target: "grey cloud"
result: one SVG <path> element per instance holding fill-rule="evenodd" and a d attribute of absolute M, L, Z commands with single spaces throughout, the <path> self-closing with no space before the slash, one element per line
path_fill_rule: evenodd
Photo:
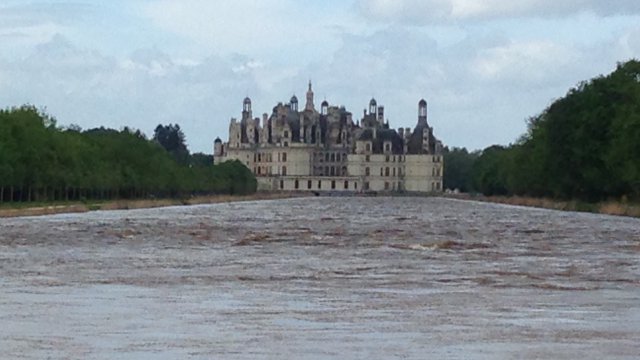
<path fill-rule="evenodd" d="M 392 26 L 372 34 L 363 36 L 344 35 L 342 47 L 335 52 L 331 61 L 319 67 L 309 67 L 279 87 L 285 89 L 294 84 L 305 84 L 307 74 L 313 74 L 317 94 L 327 95 L 330 103 L 345 105 L 359 118 L 370 97 L 374 96 L 383 104 L 393 127 L 415 126 L 418 100 L 424 96 L 430 103 L 430 121 L 436 132 L 447 144 L 475 148 L 482 148 L 494 143 L 508 144 L 525 131 L 525 120 L 543 110 L 553 98 L 559 97 L 578 82 L 608 71 L 624 53 L 624 47 L 616 45 L 618 39 L 591 46 L 565 46 L 549 41 L 534 40 L 515 42 L 503 35 L 469 34 L 466 39 L 453 45 L 439 45 L 427 32 Z"/>
<path fill-rule="evenodd" d="M 233 63 L 222 58 L 213 56 L 196 64 L 182 65 L 158 49 L 144 49 L 136 51 L 128 59 L 121 60 L 89 50 L 79 49 L 65 38 L 59 35 L 49 42 L 40 46 L 28 57 L 22 60 L 0 60 L 0 108 L 27 103 L 46 107 L 59 121 L 61 125 L 77 124 L 84 128 L 103 126 L 118 128 L 129 126 L 150 134 L 158 123 L 179 123 L 186 133 L 191 150 L 211 152 L 212 141 L 217 136 L 223 136 L 228 130 L 229 117 L 236 114 L 241 107 L 241 102 L 248 90 L 258 88 L 251 72 L 237 73 L 232 70 Z M 162 67 L 162 71 L 156 71 L 155 65 Z"/>

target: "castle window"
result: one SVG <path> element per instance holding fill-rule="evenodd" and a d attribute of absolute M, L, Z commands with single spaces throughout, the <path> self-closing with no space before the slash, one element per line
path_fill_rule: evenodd
<path fill-rule="evenodd" d="M 370 169 L 368 166 L 365 170 L 365 176 L 370 176 Z"/>
<path fill-rule="evenodd" d="M 332 166 L 331 169 L 331 176 L 335 176 L 336 174 L 335 167 Z"/>
<path fill-rule="evenodd" d="M 258 167 L 257 170 L 257 174 L 260 175 L 261 175 L 261 167 Z"/>
<path fill-rule="evenodd" d="M 299 188 L 299 180 L 296 179 L 294 183 L 295 189 L 298 190 Z"/>
<path fill-rule="evenodd" d="M 366 155 L 365 160 L 366 162 L 370 162 L 370 155 Z"/>
<path fill-rule="evenodd" d="M 254 162 L 257 162 L 257 154 L 254 153 Z"/>
<path fill-rule="evenodd" d="M 283 165 L 281 175 L 283 176 L 287 176 L 287 168 L 288 167 L 284 166 Z"/>
<path fill-rule="evenodd" d="M 286 138 L 290 137 L 289 136 L 289 132 L 288 131 L 284 131 L 284 135 L 282 135 Z"/>
<path fill-rule="evenodd" d="M 385 150 L 386 152 L 390 152 L 391 150 L 391 146 L 388 142 L 386 145 L 385 143 Z"/>
<path fill-rule="evenodd" d="M 380 176 L 384 176 L 384 171 L 383 173 L 384 170 L 381 166 L 380 171 Z"/>
<path fill-rule="evenodd" d="M 342 176 L 347 176 L 347 167 L 342 167 Z"/>
<path fill-rule="evenodd" d="M 385 170 L 385 176 L 388 176 L 386 177 L 390 176 L 390 171 L 389 167 L 386 167 Z"/>
<path fill-rule="evenodd" d="M 318 183 L 318 189 L 321 189 L 322 187 L 322 181 L 319 180 Z"/>
<path fill-rule="evenodd" d="M 344 183 L 344 189 L 349 189 L 349 183 L 350 182 L 346 181 Z"/>
<path fill-rule="evenodd" d="M 358 190 L 356 189 L 358 189 L 358 184 L 356 181 L 354 184 L 354 189 Z"/>
<path fill-rule="evenodd" d="M 370 189 L 370 185 L 369 182 L 364 182 L 363 188 L 365 189 L 363 190 L 368 190 Z"/>
<path fill-rule="evenodd" d="M 389 182 L 385 182 L 385 190 L 389 190 L 390 189 L 390 185 Z"/>
<path fill-rule="evenodd" d="M 336 188 L 336 182 L 334 179 L 331 183 L 331 188 L 335 190 Z"/>
<path fill-rule="evenodd" d="M 347 162 L 347 155 L 348 154 L 344 153 L 342 155 L 342 160 L 343 162 Z"/>
<path fill-rule="evenodd" d="M 289 144 L 286 140 L 284 143 L 284 147 L 288 147 L 289 145 Z"/>
<path fill-rule="evenodd" d="M 284 189 L 284 182 L 282 179 L 280 182 L 280 189 Z"/>
<path fill-rule="evenodd" d="M 329 176 L 330 173 L 328 165 L 327 167 L 326 165 L 324 175 L 327 176 Z"/>
<path fill-rule="evenodd" d="M 393 168 L 393 175 L 395 178 L 396 174 L 396 168 Z"/>
<path fill-rule="evenodd" d="M 371 150 L 371 144 L 369 143 L 368 142 L 365 146 L 365 151 L 370 152 Z"/>
<path fill-rule="evenodd" d="M 325 155 L 325 160 L 326 162 L 330 162 L 330 155 L 331 154 L 327 153 Z"/>
<path fill-rule="evenodd" d="M 385 158 L 385 162 L 389 162 L 390 161 L 390 157 L 388 154 Z"/>
<path fill-rule="evenodd" d="M 309 190 L 312 189 L 312 182 L 313 181 L 309 180 L 307 186 L 307 187 Z"/>
<path fill-rule="evenodd" d="M 336 160 L 335 154 L 333 152 L 331 155 L 331 162 L 335 162 Z"/>
<path fill-rule="evenodd" d="M 282 162 L 287 162 L 287 153 L 282 153 Z"/>

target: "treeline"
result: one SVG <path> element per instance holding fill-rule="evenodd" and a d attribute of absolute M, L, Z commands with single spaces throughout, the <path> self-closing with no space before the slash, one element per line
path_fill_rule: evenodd
<path fill-rule="evenodd" d="M 454 149 L 446 154 L 445 186 L 479 192 L 488 195 L 516 195 L 597 201 L 612 199 L 625 199 L 640 200 L 640 62 L 632 60 L 618 66 L 613 73 L 581 83 L 538 115 L 528 120 L 528 131 L 516 143 L 509 146 L 492 146 L 480 152 L 470 154 L 463 149 Z M 453 181 L 447 183 L 446 172 L 454 171 Z"/>
<path fill-rule="evenodd" d="M 249 170 L 241 164 L 230 162 L 213 167 L 213 157 L 203 154 L 190 155 L 184 146 L 184 136 L 177 125 L 159 126 L 153 139 L 147 139 L 143 133 L 126 128 L 120 131 L 102 128 L 83 131 L 77 127 L 59 128 L 55 120 L 32 106 L 23 106 L 6 110 L 0 110 L 0 202 L 61 201 L 124 199 L 160 197 L 182 197 L 205 194 L 246 194 L 256 191 L 255 179 Z M 180 151 L 172 153 L 158 136 L 161 132 L 167 138 L 171 138 L 163 130 L 177 134 Z"/>

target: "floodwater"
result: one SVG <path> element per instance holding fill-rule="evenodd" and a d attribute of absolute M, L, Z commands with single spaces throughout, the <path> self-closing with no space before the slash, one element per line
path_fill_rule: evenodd
<path fill-rule="evenodd" d="M 562 212 L 433 198 L 302 198 L 296 199 L 143 210 L 62 215 L 36 218 L 0 219 L 0 358 L 15 359 L 213 359 L 393 359 L 449 358 L 454 359 L 636 359 L 640 357 L 640 219 Z"/>

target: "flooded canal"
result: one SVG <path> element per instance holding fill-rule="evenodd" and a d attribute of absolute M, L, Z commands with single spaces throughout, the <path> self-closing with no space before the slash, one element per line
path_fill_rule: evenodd
<path fill-rule="evenodd" d="M 640 348 L 640 220 L 430 198 L 308 198 L 118 212 L 97 212 L 36 218 L 0 219 L 0 359 L 106 359 L 125 358 L 148 359 L 328 359 L 421 359 L 425 358 L 482 359 L 638 359 Z"/>

